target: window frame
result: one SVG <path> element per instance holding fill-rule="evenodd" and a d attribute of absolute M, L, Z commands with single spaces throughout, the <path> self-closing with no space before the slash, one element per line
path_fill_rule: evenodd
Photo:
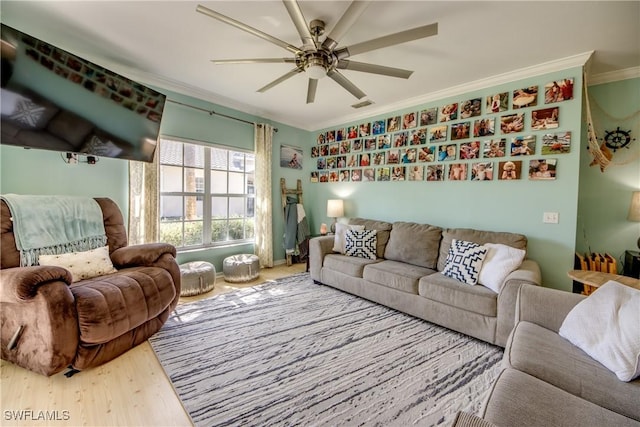
<path fill-rule="evenodd" d="M 255 233 L 251 233 L 247 228 L 250 221 L 255 228 L 255 168 L 251 171 L 247 171 L 247 156 L 252 156 L 255 166 L 255 152 L 235 147 L 167 135 L 161 135 L 159 139 L 160 145 L 158 152 L 158 174 L 159 214 L 158 218 L 160 234 L 162 237 L 162 224 L 172 223 L 181 225 L 181 245 L 176 247 L 178 252 L 217 248 L 255 243 Z M 185 191 L 185 170 L 194 167 L 185 165 L 184 156 L 184 144 L 203 147 L 203 163 L 202 167 L 204 184 L 204 192 Z M 191 245 L 185 245 L 185 224 L 194 221 L 186 219 L 185 202 L 187 197 L 195 197 L 196 203 L 201 202 L 202 213 L 201 218 L 196 221 L 202 221 L 202 243 Z M 182 191 L 162 191 L 163 173 L 163 166 L 180 167 Z M 180 218 L 173 220 L 163 220 L 162 199 L 170 196 L 181 197 L 182 209 Z M 182 160 L 178 164 L 162 162 L 162 145 L 164 141 L 182 144 Z M 211 175 L 213 171 L 226 173 L 226 193 L 219 192 L 212 193 Z M 216 197 L 226 198 L 226 217 L 222 219 L 215 219 L 212 212 L 213 205 L 212 200 Z M 223 241 L 212 241 L 213 229 L 212 225 L 214 221 L 226 222 L 227 239 Z M 212 168 L 212 154 L 214 149 L 226 151 L 226 169 Z M 238 217 L 229 217 L 231 199 L 243 199 L 244 216 Z M 230 192 L 230 174 L 242 174 L 243 180 L 243 192 L 239 193 Z M 229 239 L 231 221 L 241 220 L 244 237 L 240 239 Z M 233 153 L 243 153 L 243 168 L 240 170 L 233 168 Z M 254 207 L 250 217 L 250 205 Z M 196 183 L 195 188 L 197 190 L 201 187 Z M 195 177 L 197 183 L 201 177 Z"/>

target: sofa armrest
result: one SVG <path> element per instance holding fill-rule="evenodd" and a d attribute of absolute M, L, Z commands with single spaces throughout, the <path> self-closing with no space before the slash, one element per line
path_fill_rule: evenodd
<path fill-rule="evenodd" d="M 583 300 L 586 296 L 559 290 L 534 286 L 525 285 L 520 288 L 516 305 L 515 321 L 528 321 L 553 331 L 558 332 L 561 325 L 567 315 L 576 304 Z"/>
<path fill-rule="evenodd" d="M 68 285 L 72 283 L 72 275 L 68 270 L 61 267 L 53 266 L 32 266 L 30 267 L 19 267 L 4 269 L 0 269 L 0 281 L 1 295 L 0 300 L 3 302 L 16 302 L 20 300 L 26 300 L 35 297 L 40 287 L 52 282 L 62 282 Z"/>
<path fill-rule="evenodd" d="M 539 266 L 535 261 L 526 258 L 519 268 L 509 274 L 506 278 L 503 286 L 498 296 L 496 339 L 496 344 L 504 347 L 511 331 L 515 325 L 515 315 L 518 292 L 520 288 L 523 284 L 535 285 L 539 286 L 541 282 L 541 274 Z"/>
<path fill-rule="evenodd" d="M 0 270 L 0 313 L 1 323 L 0 340 L 1 358 L 17 365 L 44 375 L 52 375 L 66 368 L 74 358 L 79 340 L 77 313 L 75 307 L 75 300 L 69 286 L 71 282 L 71 274 L 65 268 L 44 266 L 9 268 Z M 10 343 L 14 344 L 9 348 Z"/>
<path fill-rule="evenodd" d="M 309 243 L 309 267 L 311 278 L 317 281 L 321 281 L 320 273 L 323 263 L 325 255 L 333 253 L 333 249 L 335 238 L 332 234 L 331 235 L 323 236 L 312 238 Z"/>
<path fill-rule="evenodd" d="M 465 412 L 459 411 L 456 416 L 456 417 L 450 427 L 496 427 L 495 424 L 489 422 L 473 414 Z"/>
<path fill-rule="evenodd" d="M 166 243 L 148 243 L 128 246 L 117 249 L 111 253 L 111 260 L 116 268 L 122 268 L 136 266 L 153 266 L 166 253 L 176 258 L 176 250 L 174 246 Z"/>

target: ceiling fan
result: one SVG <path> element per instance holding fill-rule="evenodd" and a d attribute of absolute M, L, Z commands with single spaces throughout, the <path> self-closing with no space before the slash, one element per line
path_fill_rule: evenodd
<path fill-rule="evenodd" d="M 290 63 L 296 65 L 292 70 L 259 89 L 258 92 L 264 92 L 300 73 L 306 72 L 309 78 L 306 103 L 314 103 L 319 78 L 328 76 L 358 99 L 363 99 L 367 95 L 337 70 L 349 70 L 407 79 L 412 75 L 413 71 L 373 64 L 353 61 L 346 59 L 354 55 L 419 39 L 435 35 L 438 31 L 438 24 L 435 23 L 403 31 L 345 47 L 337 48 L 341 39 L 364 11 L 371 1 L 353 1 L 346 11 L 323 41 L 319 41 L 325 30 L 325 22 L 316 19 L 307 24 L 297 0 L 282 0 L 301 38 L 302 46 L 297 47 L 243 23 L 201 5 L 196 8 L 198 12 L 247 32 L 283 48 L 293 54 L 293 58 L 263 58 L 212 60 L 214 64 Z"/>

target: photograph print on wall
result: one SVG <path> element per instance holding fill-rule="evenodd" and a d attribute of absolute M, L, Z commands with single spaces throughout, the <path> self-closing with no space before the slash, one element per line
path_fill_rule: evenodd
<path fill-rule="evenodd" d="M 512 138 L 511 143 L 511 155 L 514 156 L 532 155 L 535 154 L 536 148 L 536 135 L 530 135 L 528 136 L 524 136 L 516 137 Z"/>
<path fill-rule="evenodd" d="M 440 115 L 439 122 L 445 122 L 457 119 L 458 110 L 458 106 L 457 102 L 452 104 L 448 104 L 444 106 L 440 109 Z"/>
<path fill-rule="evenodd" d="M 358 127 L 356 126 L 350 126 L 349 128 L 348 126 L 347 137 L 349 139 L 354 139 L 358 137 Z"/>
<path fill-rule="evenodd" d="M 372 127 L 372 135 L 378 135 L 383 134 L 385 133 L 386 125 L 385 120 L 377 120 L 373 122 Z"/>
<path fill-rule="evenodd" d="M 403 116 L 402 129 L 409 129 L 413 128 L 417 126 L 417 121 L 416 114 L 415 112 L 412 112 L 408 113 Z"/>
<path fill-rule="evenodd" d="M 573 95 L 574 79 L 570 78 L 566 78 L 564 79 L 550 82 L 545 85 L 545 104 L 564 101 L 573 99 Z"/>
<path fill-rule="evenodd" d="M 481 106 L 482 102 L 481 98 L 475 98 L 460 103 L 460 118 L 464 119 L 481 115 Z"/>
<path fill-rule="evenodd" d="M 557 159 L 548 159 L 544 158 L 542 159 L 534 159 L 529 162 L 529 179 L 534 180 L 552 180 L 556 179 Z"/>
<path fill-rule="evenodd" d="M 356 182 L 358 182 L 362 181 L 362 170 L 360 169 L 353 169 L 351 172 L 351 181 Z"/>
<path fill-rule="evenodd" d="M 536 110 L 532 111 L 531 116 L 531 129 L 536 130 L 553 129 L 559 127 L 559 107 L 551 107 L 553 108 L 548 108 Z"/>
<path fill-rule="evenodd" d="M 421 126 L 425 126 L 435 124 L 437 119 L 437 107 L 433 107 L 433 108 L 426 109 L 421 111 L 420 114 L 420 121 L 419 125 Z"/>
<path fill-rule="evenodd" d="M 280 151 L 280 166 L 289 168 L 298 169 L 303 169 L 303 152 L 301 148 L 293 146 L 287 145 L 282 144 Z"/>
<path fill-rule="evenodd" d="M 408 180 L 411 181 L 423 181 L 424 179 L 424 166 L 419 166 L 415 165 L 410 167 L 409 166 L 408 176 Z"/>
<path fill-rule="evenodd" d="M 367 168 L 363 169 L 363 181 L 367 182 L 371 182 L 375 181 L 375 172 L 374 168 Z"/>
<path fill-rule="evenodd" d="M 460 145 L 460 160 L 475 159 L 480 158 L 480 141 L 474 141 L 470 142 L 464 143 Z"/>
<path fill-rule="evenodd" d="M 364 123 L 359 125 L 359 137 L 365 137 L 370 135 L 370 123 Z"/>
<path fill-rule="evenodd" d="M 479 162 L 471 164 L 471 181 L 489 181 L 493 180 L 493 162 Z"/>
<path fill-rule="evenodd" d="M 510 114 L 501 116 L 500 119 L 501 132 L 504 134 L 520 132 L 524 130 L 524 113 L 518 113 L 516 114 Z"/>
<path fill-rule="evenodd" d="M 409 145 L 421 145 L 426 143 L 427 135 L 427 128 L 422 128 L 411 131 L 410 136 Z"/>
<path fill-rule="evenodd" d="M 474 120 L 473 135 L 475 137 L 491 136 L 495 134 L 495 118 L 485 118 L 483 119 Z"/>
<path fill-rule="evenodd" d="M 436 159 L 435 158 L 434 152 L 435 150 L 433 146 L 426 146 L 428 147 L 423 147 L 419 149 L 418 154 L 418 160 L 421 162 L 432 162 Z"/>
<path fill-rule="evenodd" d="M 428 133 L 429 131 L 429 141 L 432 143 L 443 142 L 447 140 L 447 136 L 448 126 L 446 125 L 439 125 L 441 126 L 436 126 L 429 128 Z"/>
<path fill-rule="evenodd" d="M 426 180 L 429 181 L 443 181 L 444 179 L 444 166 L 442 165 L 428 165 L 427 168 L 427 173 Z"/>
<path fill-rule="evenodd" d="M 513 99 L 512 104 L 514 109 L 529 107 L 537 105 L 538 86 L 532 86 L 531 87 L 520 89 L 514 90 L 513 95 Z"/>
<path fill-rule="evenodd" d="M 387 123 L 386 130 L 388 132 L 394 132 L 400 130 L 400 116 L 395 116 L 387 119 Z"/>
<path fill-rule="evenodd" d="M 390 168 L 388 167 L 381 167 L 376 169 L 376 181 L 390 181 Z"/>
<path fill-rule="evenodd" d="M 467 163 L 454 163 L 448 166 L 448 181 L 460 181 L 467 180 Z"/>
<path fill-rule="evenodd" d="M 521 178 L 522 166 L 522 161 L 507 161 L 505 162 L 499 162 L 499 174 L 498 176 L 499 180 L 517 180 Z"/>
<path fill-rule="evenodd" d="M 570 152 L 571 146 L 571 131 L 565 132 L 559 132 L 551 134 L 546 134 L 542 136 L 542 141 L 541 154 L 546 155 L 565 154 Z"/>
<path fill-rule="evenodd" d="M 451 135 L 451 139 L 454 140 L 466 139 L 470 137 L 470 122 L 464 122 L 460 123 L 454 124 L 451 127 L 452 130 Z"/>
<path fill-rule="evenodd" d="M 456 144 L 443 144 L 438 147 L 438 161 L 445 161 L 456 160 L 457 156 L 457 148 Z"/>
<path fill-rule="evenodd" d="M 493 158 L 504 157 L 505 155 L 506 139 L 502 138 L 503 139 L 499 139 L 489 140 L 484 142 L 484 146 L 483 157 L 486 158 Z"/>
<path fill-rule="evenodd" d="M 496 113 L 508 110 L 508 92 L 500 93 L 488 96 L 486 99 L 486 114 Z"/>
<path fill-rule="evenodd" d="M 336 130 L 336 141 L 339 142 L 344 140 L 347 139 L 346 134 L 346 129 L 342 128 Z"/>

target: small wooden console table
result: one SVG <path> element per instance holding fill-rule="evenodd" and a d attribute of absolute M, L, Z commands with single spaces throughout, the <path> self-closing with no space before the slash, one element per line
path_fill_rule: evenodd
<path fill-rule="evenodd" d="M 584 290 L 582 294 L 589 295 L 599 287 L 609 281 L 613 280 L 627 286 L 640 290 L 640 280 L 631 277 L 614 274 L 600 272 L 587 270 L 572 270 L 568 272 L 568 276 L 584 285 Z"/>

